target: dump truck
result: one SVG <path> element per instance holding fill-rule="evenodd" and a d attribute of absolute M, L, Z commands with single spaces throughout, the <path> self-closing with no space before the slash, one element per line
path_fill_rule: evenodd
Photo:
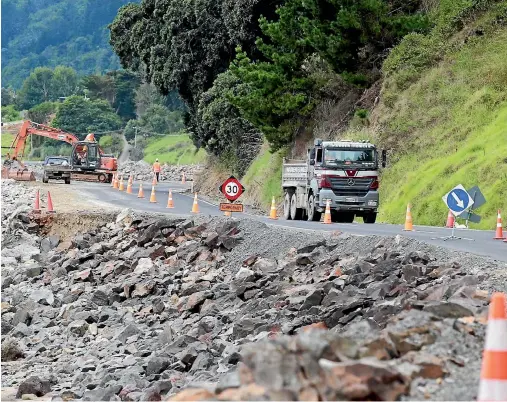
<path fill-rule="evenodd" d="M 347 140 L 335 141 L 323 141 L 317 138 L 314 142 L 314 147 L 309 149 L 305 160 L 284 159 L 282 170 L 282 184 L 284 195 L 284 218 L 288 220 L 298 220 L 319 221 L 328 201 L 330 205 L 331 215 L 333 222 L 352 223 L 356 217 L 362 217 L 364 223 L 372 224 L 376 221 L 379 204 L 379 166 L 386 167 L 386 151 L 382 151 L 380 159 L 376 146 L 366 141 L 356 142 Z"/>
<path fill-rule="evenodd" d="M 43 166 L 43 176 L 42 180 L 44 183 L 48 183 L 50 179 L 57 180 L 64 180 L 65 184 L 71 184 L 71 172 L 72 172 L 68 157 L 62 156 L 50 156 L 45 159 Z"/>

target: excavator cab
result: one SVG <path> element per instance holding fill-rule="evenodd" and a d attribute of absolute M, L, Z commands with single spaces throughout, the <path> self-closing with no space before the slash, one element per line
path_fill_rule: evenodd
<path fill-rule="evenodd" d="M 101 161 L 98 142 L 93 142 L 81 141 L 74 144 L 71 157 L 73 167 L 83 171 L 92 171 L 101 168 Z"/>

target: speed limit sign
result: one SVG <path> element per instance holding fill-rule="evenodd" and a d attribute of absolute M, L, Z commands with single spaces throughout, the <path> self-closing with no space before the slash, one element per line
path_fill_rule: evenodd
<path fill-rule="evenodd" d="M 238 199 L 242 194 L 246 190 L 237 179 L 233 176 L 232 176 L 226 180 L 222 184 L 219 189 L 230 202 L 234 201 Z"/>

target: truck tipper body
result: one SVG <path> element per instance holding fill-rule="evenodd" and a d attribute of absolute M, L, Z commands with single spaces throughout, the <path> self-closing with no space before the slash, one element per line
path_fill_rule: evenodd
<path fill-rule="evenodd" d="M 365 223 L 375 223 L 379 204 L 379 165 L 385 166 L 386 160 L 386 154 L 383 150 L 380 159 L 375 145 L 368 142 L 336 141 L 324 141 L 316 139 L 313 148 L 309 149 L 306 160 L 284 159 L 282 173 L 282 185 L 284 192 L 284 218 L 289 219 L 306 219 L 310 221 L 319 221 L 328 201 L 330 205 L 332 220 L 336 222 L 353 222 L 356 216 L 362 217 Z"/>

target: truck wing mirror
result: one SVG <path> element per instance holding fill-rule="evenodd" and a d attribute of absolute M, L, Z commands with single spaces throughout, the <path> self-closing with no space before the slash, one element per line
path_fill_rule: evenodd
<path fill-rule="evenodd" d="M 382 167 L 385 168 L 387 163 L 387 152 L 386 150 L 382 150 Z"/>
<path fill-rule="evenodd" d="M 315 160 L 313 159 L 310 160 L 310 165 L 313 166 L 315 165 Z"/>

